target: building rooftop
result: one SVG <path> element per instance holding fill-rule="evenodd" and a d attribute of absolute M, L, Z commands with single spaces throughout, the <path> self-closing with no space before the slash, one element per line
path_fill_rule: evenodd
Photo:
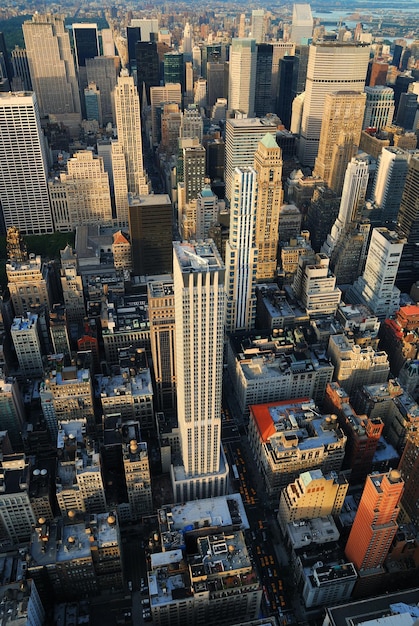
<path fill-rule="evenodd" d="M 330 515 L 324 517 L 291 522 L 287 524 L 287 533 L 289 537 L 291 545 L 294 550 L 306 547 L 312 544 L 320 545 L 326 543 L 337 542 L 340 535 L 332 516 Z"/>
<path fill-rule="evenodd" d="M 38 319 L 38 314 L 28 313 L 26 317 L 15 317 L 12 322 L 11 331 L 14 332 L 19 332 L 31 330 L 36 326 Z"/>
<path fill-rule="evenodd" d="M 346 626 L 349 622 L 360 626 L 378 626 L 382 625 L 389 626 L 405 626 L 413 624 L 417 618 L 415 615 L 418 606 L 419 588 L 415 588 L 407 591 L 400 591 L 358 601 L 352 601 L 347 604 L 342 604 L 338 606 L 326 608 L 326 621 L 332 626 Z M 387 617 L 391 617 L 394 622 L 387 623 L 382 621 Z M 410 616 L 410 621 L 406 622 L 406 618 L 401 616 L 406 615 Z"/>
<path fill-rule="evenodd" d="M 130 373 L 129 368 L 121 368 L 121 374 L 106 376 L 99 375 L 95 377 L 95 388 L 96 396 L 101 398 L 102 401 L 110 400 L 116 397 L 127 396 L 137 397 L 140 396 L 149 396 L 153 394 L 150 370 L 146 369 L 138 371 L 135 375 Z"/>
<path fill-rule="evenodd" d="M 183 273 L 187 273 L 193 271 L 215 271 L 224 269 L 224 265 L 215 243 L 210 239 L 197 242 L 173 242 L 174 252 L 176 255 Z"/>
<path fill-rule="evenodd" d="M 0 604 L 0 622 L 1 626 L 11 625 L 18 626 L 25 626 L 29 623 L 35 623 L 33 615 L 29 616 L 28 611 L 29 602 L 33 583 L 31 579 L 27 581 L 11 583 L 0 587 L 0 596 L 2 600 Z"/>

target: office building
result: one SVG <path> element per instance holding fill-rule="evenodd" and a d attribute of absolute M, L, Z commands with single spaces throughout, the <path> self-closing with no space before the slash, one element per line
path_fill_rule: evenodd
<path fill-rule="evenodd" d="M 185 196 L 184 201 L 187 203 L 197 199 L 198 195 L 202 190 L 205 184 L 206 162 L 206 152 L 204 146 L 197 144 L 199 145 L 188 145 L 182 148 L 183 156 L 183 180 L 185 192 Z"/>
<path fill-rule="evenodd" d="M 307 519 L 314 519 L 331 515 L 338 516 L 341 511 L 349 485 L 346 477 L 342 474 L 332 473 L 324 475 L 320 469 L 314 469 L 300 474 L 298 478 L 283 489 L 280 495 L 278 513 L 278 521 L 282 531 L 285 534 L 287 524 Z"/>
<path fill-rule="evenodd" d="M 256 72 L 254 109 L 256 117 L 262 117 L 274 111 L 274 104 L 272 101 L 272 70 L 273 48 L 272 44 L 257 43 L 256 48 L 257 55 Z"/>
<path fill-rule="evenodd" d="M 397 277 L 397 283 L 399 287 L 409 291 L 411 286 L 417 278 L 417 274 L 419 266 L 419 246 L 417 246 L 419 239 L 419 209 L 417 199 L 419 195 L 419 154 L 413 153 L 410 159 L 404 188 L 397 220 L 401 230 L 406 237 L 406 242 L 400 263 L 399 273 Z"/>
<path fill-rule="evenodd" d="M 151 350 L 156 392 L 155 402 L 157 411 L 176 410 L 176 371 L 175 367 L 176 357 L 175 330 L 175 314 L 173 281 L 169 277 L 164 281 L 151 281 L 147 283 L 149 309 Z"/>
<path fill-rule="evenodd" d="M 376 208 L 378 209 L 381 223 L 390 222 L 395 222 L 399 211 L 408 169 L 409 157 L 408 152 L 396 147 L 389 146 L 383 148 L 379 157 L 372 192 L 372 199 Z"/>
<path fill-rule="evenodd" d="M 30 75 L 29 67 L 26 49 L 20 48 L 19 46 L 15 46 L 11 53 L 11 58 L 14 76 L 13 83 L 13 91 L 32 91 L 32 83 Z M 20 82 L 19 89 L 16 84 L 16 79 L 19 79 Z"/>
<path fill-rule="evenodd" d="M 129 194 L 129 225 L 134 273 L 143 276 L 172 272 L 172 204 L 168 195 L 164 194 L 153 194 L 146 196 L 136 196 Z"/>
<path fill-rule="evenodd" d="M 123 147 L 125 157 L 128 192 L 136 194 L 147 195 L 149 192 L 149 186 L 143 164 L 141 124 L 140 105 L 137 90 L 132 77 L 127 75 L 127 72 L 122 71 L 114 91 L 115 111 L 118 141 Z"/>
<path fill-rule="evenodd" d="M 278 91 L 276 96 L 275 107 L 274 109 L 281 120 L 286 129 L 290 129 L 291 124 L 292 104 L 294 98 L 292 90 L 297 59 L 295 56 L 284 56 L 279 63 L 278 86 Z"/>
<path fill-rule="evenodd" d="M 144 86 L 148 103 L 150 103 L 150 87 L 155 86 L 159 86 L 160 82 L 160 75 L 159 58 L 157 46 L 157 42 L 153 41 L 138 41 L 135 48 L 137 71 L 137 88 L 142 100 L 143 88 Z M 146 104 L 141 101 L 141 105 L 143 108 Z"/>
<path fill-rule="evenodd" d="M 257 247 L 257 257 L 256 280 L 260 282 L 273 280 L 276 274 L 277 264 L 278 240 L 280 212 L 283 200 L 282 179 L 282 153 L 273 136 L 267 133 L 260 141 L 254 156 L 254 168 L 256 172 L 257 193 L 255 221 L 255 243 Z"/>
<path fill-rule="evenodd" d="M 225 68 L 223 63 L 217 63 L 209 62 L 207 65 L 207 104 L 208 108 L 212 108 L 219 98 L 223 98 L 227 95 L 225 92 Z"/>
<path fill-rule="evenodd" d="M 275 105 L 278 93 L 279 83 L 279 69 L 281 60 L 287 56 L 291 57 L 295 55 L 296 51 L 295 43 L 288 41 L 287 42 L 281 41 L 275 41 L 271 43 L 272 47 L 272 66 L 271 89 L 272 105 Z M 304 88 L 303 84 L 302 91 Z"/>
<path fill-rule="evenodd" d="M 383 228 L 373 228 L 364 272 L 347 292 L 346 297 L 349 303 L 365 303 L 375 315 L 381 320 L 394 314 L 400 306 L 400 291 L 395 285 L 396 278 L 403 250 L 406 240 L 399 233 Z"/>
<path fill-rule="evenodd" d="M 401 516 L 405 521 L 410 521 L 417 524 L 419 520 L 419 484 L 417 478 L 419 467 L 419 429 L 416 427 L 412 427 L 407 434 L 405 447 L 398 467 L 401 477 L 404 481 L 405 485 L 400 504 L 402 513 Z"/>
<path fill-rule="evenodd" d="M 172 466 L 172 480 L 176 502 L 224 494 L 227 487 L 228 468 L 221 447 L 221 398 L 225 308 L 225 288 L 224 281 L 225 269 L 217 249 L 211 240 L 201 243 L 174 243 L 174 278 L 177 396 L 178 418 L 181 436 L 182 465 Z"/>
<path fill-rule="evenodd" d="M 255 40 L 257 44 L 263 43 L 265 41 L 266 29 L 266 20 L 265 13 L 264 9 L 253 9 L 251 19 L 251 37 Z"/>
<path fill-rule="evenodd" d="M 151 483 L 147 446 L 146 442 L 141 441 L 139 435 L 127 443 L 123 443 L 122 450 L 123 464 L 128 498 L 129 510 L 129 521 L 139 521 L 144 515 L 151 514 L 153 510 L 152 500 Z"/>
<path fill-rule="evenodd" d="M 161 139 L 161 128 L 160 124 L 161 112 L 165 103 L 176 103 L 181 105 L 182 101 L 182 92 L 180 83 L 176 84 L 170 84 L 163 86 L 154 86 L 150 87 L 151 122 L 152 124 L 152 141 L 153 145 L 158 145 Z"/>
<path fill-rule="evenodd" d="M 49 322 L 53 355 L 61 353 L 68 356 L 71 355 L 69 334 L 67 327 L 67 319 L 65 307 L 61 304 L 53 304 L 52 308 L 49 314 Z"/>
<path fill-rule="evenodd" d="M 22 26 L 33 89 L 36 94 L 39 104 L 40 116 L 54 115 L 57 120 L 67 125 L 79 124 L 81 120 L 81 112 L 79 91 L 74 61 L 71 50 L 69 33 L 65 26 L 63 16 L 57 15 L 35 13 L 32 17 L 32 21 L 25 21 Z"/>
<path fill-rule="evenodd" d="M 0 133 L 0 159 L 3 165 L 0 172 L 0 200 L 5 228 L 16 227 L 24 234 L 42 234 L 54 232 L 47 185 L 47 157 L 44 137 L 41 128 L 37 98 L 33 92 L 19 92 L 17 93 L 0 93 L 0 126 L 8 131 Z"/>
<path fill-rule="evenodd" d="M 117 140 L 112 140 L 110 146 L 110 158 L 111 162 L 109 176 L 110 180 L 111 196 L 114 204 L 116 216 L 115 225 L 121 228 L 127 228 L 128 224 L 128 186 L 125 155 L 124 146 Z"/>
<path fill-rule="evenodd" d="M 188 138 L 193 139 L 197 138 L 199 143 L 202 144 L 203 136 L 203 119 L 200 113 L 199 107 L 194 105 L 190 105 L 184 109 L 181 119 L 180 127 L 178 137 L 183 138 Z"/>
<path fill-rule="evenodd" d="M 385 422 L 378 416 L 368 418 L 366 415 L 358 415 L 349 401 L 349 396 L 337 382 L 332 382 L 327 386 L 324 404 L 325 409 L 337 416 L 338 423 L 347 437 L 347 441 L 343 468 L 350 470 L 349 480 L 351 484 L 363 484 L 368 474 L 372 473 L 374 456 L 379 446 L 379 442 L 383 432 Z M 352 393 L 357 388 L 352 387 Z"/>
<path fill-rule="evenodd" d="M 383 351 L 374 349 L 371 345 L 362 346 L 352 341 L 344 334 L 342 335 L 331 335 L 329 342 L 327 353 L 335 368 L 335 378 L 350 396 L 361 385 L 377 384 L 380 383 L 384 384 L 387 380 L 390 370 L 387 354 Z"/>
<path fill-rule="evenodd" d="M 321 126 L 321 132 L 317 155 L 313 174 L 324 180 L 329 187 L 339 195 L 341 194 L 347 165 L 356 154 L 359 145 L 366 99 L 365 94 L 351 91 L 339 91 L 326 94 L 324 100 L 323 120 Z"/>
<path fill-rule="evenodd" d="M 32 378 L 41 377 L 43 373 L 43 368 L 39 327 L 38 318 L 37 314 L 28 313 L 25 317 L 18 317 L 14 318 L 11 328 L 11 335 L 19 365 L 20 370 L 19 374 L 27 378 Z"/>
<path fill-rule="evenodd" d="M 113 116 L 112 97 L 112 93 L 116 86 L 119 73 L 119 68 L 120 62 L 119 57 L 113 56 L 96 56 L 95 58 L 86 58 L 86 77 L 87 83 L 91 82 L 95 83 L 100 93 L 100 102 L 102 117 L 103 126 L 109 123 L 115 123 Z"/>
<path fill-rule="evenodd" d="M 278 118 L 274 117 L 258 118 L 226 119 L 226 126 L 225 174 L 225 194 L 227 199 L 230 200 L 233 173 L 236 167 L 243 167 L 248 166 L 253 167 L 254 161 L 254 155 L 261 140 L 268 132 L 275 140 Z"/>
<path fill-rule="evenodd" d="M 59 424 L 80 420 L 87 424 L 90 434 L 94 431 L 95 423 L 93 401 L 93 389 L 90 371 L 75 365 L 63 366 L 57 354 L 58 359 L 49 361 L 49 370 L 47 370 L 40 388 L 41 407 L 53 442 L 56 441 L 59 428 Z"/>
<path fill-rule="evenodd" d="M 369 57 L 369 45 L 361 44 L 334 42 L 317 42 L 310 45 L 305 94 L 302 115 L 298 158 L 303 165 L 313 166 L 318 150 L 326 94 L 349 89 L 359 93 L 364 89 Z"/>
<path fill-rule="evenodd" d="M 131 27 L 139 28 L 140 35 L 139 40 L 143 42 L 148 42 L 153 41 L 154 37 L 159 31 L 158 18 L 132 18 L 130 24 Z"/>
<path fill-rule="evenodd" d="M 78 76 L 79 86 L 81 93 L 88 83 L 86 69 L 86 63 L 87 59 L 92 59 L 100 55 L 98 31 L 96 23 L 73 23 L 72 28 L 74 48 L 75 58 Z"/>
<path fill-rule="evenodd" d="M 392 88 L 381 85 L 374 86 L 366 86 L 364 90 L 366 97 L 365 109 L 362 129 L 370 128 L 381 129 L 392 123 L 394 115 L 394 92 Z"/>
<path fill-rule="evenodd" d="M 376 571 L 381 569 L 389 551 L 393 539 L 398 529 L 398 525 L 396 520 L 400 510 L 399 505 L 404 487 L 404 482 L 399 471 L 393 470 L 383 474 L 372 474 L 367 477 L 364 489 L 350 534 L 345 549 L 345 554 L 349 560 L 353 562 L 359 572 L 365 574 L 369 571 Z"/>
<path fill-rule="evenodd" d="M 145 296 L 136 294 L 131 296 L 124 296 L 120 293 L 120 297 L 115 301 L 107 301 L 102 307 L 101 318 L 103 346 L 106 361 L 111 365 L 115 365 L 119 364 L 119 357 L 120 349 L 127 349 L 131 347 L 135 349 L 139 348 L 146 349 L 149 353 L 150 343 L 150 336 L 147 300 Z M 147 368 L 147 361 L 144 354 L 144 368 Z M 109 285 L 109 280 L 105 278 L 104 284 Z M 121 281 L 121 286 L 123 289 L 123 281 Z"/>
<path fill-rule="evenodd" d="M 307 44 L 312 37 L 314 24 L 310 4 L 297 3 L 293 5 L 293 10 L 291 30 L 290 39 L 297 44 Z"/>
<path fill-rule="evenodd" d="M 84 104 L 86 116 L 86 120 L 90 121 L 94 121 L 98 122 L 99 126 L 102 126 L 102 115 L 101 106 L 100 91 L 95 83 L 89 82 L 87 87 L 84 90 Z"/>
<path fill-rule="evenodd" d="M 73 157 L 67 160 L 67 172 L 60 174 L 60 180 L 49 180 L 49 187 L 52 211 L 55 223 L 59 225 L 59 230 L 66 230 L 71 231 L 84 224 L 91 224 L 112 225 L 112 208 L 108 173 L 105 172 L 103 158 L 95 155 L 89 150 L 76 151 Z"/>
<path fill-rule="evenodd" d="M 254 115 L 256 79 L 257 50 L 255 39 L 243 39 L 233 38 L 230 51 L 229 70 L 228 107 L 230 111 L 238 111 L 250 117 Z"/>
<path fill-rule="evenodd" d="M 2 540 L 10 541 L 12 545 L 29 541 L 33 526 L 36 520 L 31 505 L 28 490 L 30 478 L 30 465 L 24 454 L 14 454 L 4 455 L 0 462 L 0 479 L 2 488 L 0 491 L 0 520 Z"/>
<path fill-rule="evenodd" d="M 202 190 L 198 193 L 196 211 L 196 240 L 207 239 L 209 236 L 209 232 L 212 226 L 217 223 L 220 210 L 225 209 L 225 203 L 219 200 L 216 194 L 211 190 L 210 185 L 205 184 Z"/>
<path fill-rule="evenodd" d="M 4 33 L 0 31 L 0 71 L 3 78 L 7 80 L 8 84 L 9 90 L 12 83 L 13 75 L 14 77 L 13 69 L 9 53 L 8 52 L 4 35 Z"/>
<path fill-rule="evenodd" d="M 23 430 L 25 422 L 25 415 L 23 402 L 18 383 L 16 378 L 2 376 L 0 379 L 0 430 L 7 432 L 13 449 L 19 449 L 22 444 L 21 434 Z"/>
<path fill-rule="evenodd" d="M 395 120 L 395 124 L 396 124 L 406 130 L 416 130 L 415 121 L 417 119 L 418 101 L 418 95 L 413 92 L 409 93 L 403 93 L 400 95 L 400 99 Z"/>
<path fill-rule="evenodd" d="M 139 26 L 133 26 L 131 21 L 131 24 L 127 26 L 126 30 L 127 40 L 127 45 L 128 65 L 131 75 L 134 75 L 136 71 L 136 56 L 135 51 L 137 43 L 141 40 L 141 34 Z"/>
<path fill-rule="evenodd" d="M 229 238 L 226 247 L 226 273 L 228 277 L 226 281 L 226 331 L 233 332 L 240 330 L 252 330 L 255 324 L 256 308 L 256 296 L 255 292 L 257 259 L 257 250 L 255 237 L 256 196 L 257 192 L 256 171 L 252 168 L 236 168 L 233 175 L 231 198 L 230 225 Z"/>
<path fill-rule="evenodd" d="M 317 253 L 313 264 L 311 257 L 303 256 L 299 258 L 299 263 L 292 287 L 293 292 L 298 300 L 302 303 L 308 315 L 318 315 L 335 314 L 341 299 L 341 291 L 336 285 L 336 278 L 329 269 L 330 260 L 324 253 Z"/>
<path fill-rule="evenodd" d="M 61 264 L 60 277 L 63 296 L 67 319 L 69 323 L 82 321 L 86 313 L 84 299 L 82 279 L 78 272 L 77 255 L 68 244 L 64 250 L 60 251 Z"/>
<path fill-rule="evenodd" d="M 255 331 L 245 342 L 239 335 L 230 337 L 227 347 L 227 364 L 232 385 L 236 396 L 239 409 L 246 418 L 249 413 L 249 405 L 305 397 L 313 398 L 317 402 L 322 402 L 327 385 L 332 379 L 334 368 L 323 352 L 307 350 L 303 359 L 296 357 L 297 348 L 296 344 L 299 339 L 291 334 L 291 338 L 284 340 L 279 332 L 274 338 L 269 334 L 260 335 L 260 331 Z M 284 345 L 288 345 L 289 353 L 284 354 Z M 292 313 L 287 309 L 286 314 L 292 318 Z M 302 311 L 298 312 L 301 320 Z"/>
<path fill-rule="evenodd" d="M 299 477 L 302 472 L 320 468 L 324 474 L 340 471 L 344 457 L 346 438 L 338 425 L 326 420 L 326 416 L 322 416 L 317 413 L 314 402 L 306 399 L 273 402 L 268 404 L 251 405 L 248 429 L 249 440 L 256 464 L 263 477 L 268 495 L 277 497 L 281 490 Z M 301 437 L 304 427 L 308 429 L 303 446 Z"/>
<path fill-rule="evenodd" d="M 164 85 L 173 84 L 180 84 L 182 94 L 185 90 L 185 75 L 183 54 L 179 52 L 168 52 L 164 54 L 164 61 L 163 65 L 164 69 Z"/>
<path fill-rule="evenodd" d="M 40 255 L 31 254 L 27 260 L 22 262 L 12 261 L 6 263 L 6 270 L 8 282 L 8 286 L 14 311 L 16 316 L 23 316 L 30 310 L 34 311 L 43 305 L 46 305 L 49 311 L 51 298 L 49 293 L 48 274 L 46 265 L 42 263 Z"/>

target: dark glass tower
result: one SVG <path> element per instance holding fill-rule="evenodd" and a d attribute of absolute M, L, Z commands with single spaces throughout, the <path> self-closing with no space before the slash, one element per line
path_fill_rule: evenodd
<path fill-rule="evenodd" d="M 129 67 L 131 74 L 136 68 L 136 45 L 141 39 L 141 31 L 140 27 L 128 26 L 126 30 L 127 34 L 128 52 L 128 59 Z"/>
<path fill-rule="evenodd" d="M 293 96 L 292 89 L 296 57 L 292 56 L 286 56 L 280 60 L 279 68 L 278 89 L 276 108 L 276 112 L 287 129 L 290 129 Z"/>
<path fill-rule="evenodd" d="M 185 88 L 185 80 L 184 65 L 183 54 L 178 52 L 169 52 L 164 55 L 164 84 L 175 83 L 181 83 L 181 91 L 183 95 Z"/>
<path fill-rule="evenodd" d="M 255 98 L 255 115 L 258 117 L 262 117 L 269 113 L 273 113 L 273 107 L 271 90 L 272 74 L 272 69 L 273 47 L 269 44 L 259 43 L 257 47 L 256 79 Z"/>
<path fill-rule="evenodd" d="M 74 44 L 77 67 L 85 67 L 87 58 L 93 58 L 99 55 L 99 49 L 97 25 L 95 24 L 73 24 L 73 32 Z"/>
<path fill-rule="evenodd" d="M 150 86 L 159 86 L 160 82 L 159 73 L 159 58 L 156 42 L 144 42 L 138 41 L 136 45 L 137 86 L 140 97 L 142 97 L 143 84 L 145 85 L 147 98 L 148 102 L 150 102 Z"/>

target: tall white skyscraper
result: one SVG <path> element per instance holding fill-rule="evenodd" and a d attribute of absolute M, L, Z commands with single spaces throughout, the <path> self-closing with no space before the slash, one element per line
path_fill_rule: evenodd
<path fill-rule="evenodd" d="M 139 27 L 141 37 L 140 41 L 151 41 L 151 33 L 155 34 L 159 32 L 159 26 L 157 18 L 132 18 L 130 24 L 131 27 Z"/>
<path fill-rule="evenodd" d="M 275 139 L 277 130 L 276 121 L 273 119 L 261 118 L 244 118 L 240 119 L 226 119 L 226 126 L 225 170 L 225 190 L 226 198 L 230 199 L 230 195 L 233 173 L 236 167 L 253 166 L 254 162 L 254 155 L 262 138 L 268 133 Z"/>
<path fill-rule="evenodd" d="M 291 41 L 297 44 L 308 43 L 307 40 L 311 38 L 313 33 L 313 19 L 310 4 L 301 4 L 293 4 L 293 13 L 291 31 Z"/>
<path fill-rule="evenodd" d="M 185 25 L 183 36 L 183 52 L 184 56 L 185 54 L 192 58 L 192 30 L 190 25 L 188 21 Z"/>
<path fill-rule="evenodd" d="M 346 297 L 350 303 L 365 303 L 378 318 L 382 320 L 393 315 L 400 308 L 400 290 L 394 286 L 404 245 L 407 241 L 396 232 L 383 227 L 373 229 L 364 272 L 348 291 Z"/>
<path fill-rule="evenodd" d="M 399 210 L 407 174 L 410 155 L 409 152 L 393 146 L 384 147 L 380 155 L 374 181 L 372 196 L 373 201 L 380 210 L 380 218 L 383 223 L 386 221 L 396 221 Z"/>
<path fill-rule="evenodd" d="M 69 33 L 64 24 L 63 16 L 48 14 L 36 14 L 32 16 L 32 21 L 25 21 L 22 27 L 32 83 L 33 88 L 38 98 L 41 118 L 51 113 L 60 117 L 60 121 L 68 124 L 70 114 L 76 114 L 80 118 L 81 112 L 79 90 L 74 61 L 70 44 Z"/>
<path fill-rule="evenodd" d="M 54 232 L 47 183 L 47 162 L 44 137 L 41 127 L 37 99 L 33 92 L 0 93 L 0 201 L 6 229 L 14 225 L 24 234 L 39 234 Z"/>
<path fill-rule="evenodd" d="M 225 305 L 225 290 L 224 286 L 225 268 L 220 255 L 212 239 L 197 243 L 186 243 L 174 242 L 173 278 L 174 282 L 177 395 L 178 419 L 181 439 L 182 465 L 172 466 L 172 480 L 176 502 L 225 494 L 228 470 L 221 446 L 221 406 Z"/>
<path fill-rule="evenodd" d="M 257 193 L 256 172 L 252 167 L 246 168 L 236 168 L 233 175 L 231 195 L 230 222 L 230 230 L 229 239 L 226 244 L 226 266 L 227 274 L 226 289 L 227 297 L 226 330 L 232 332 L 239 330 L 250 330 L 254 328 L 256 311 L 256 297 L 255 292 L 257 260 L 257 247 L 255 241 L 255 228 Z"/>
<path fill-rule="evenodd" d="M 256 70 L 257 54 L 256 43 L 254 39 L 243 39 L 233 38 L 230 51 L 229 70 L 228 107 L 230 111 L 239 111 L 250 117 L 254 115 L 254 107 L 256 80 Z"/>
<path fill-rule="evenodd" d="M 116 123 L 118 136 L 118 142 L 122 145 L 125 157 L 128 191 L 137 195 L 147 195 L 149 192 L 149 187 L 143 164 L 141 125 L 140 106 L 138 94 L 133 77 L 129 76 L 127 70 L 122 70 L 115 88 L 114 94 Z"/>
<path fill-rule="evenodd" d="M 321 251 L 330 257 L 340 238 L 344 235 L 346 227 L 351 223 L 356 222 L 360 217 L 361 210 L 364 204 L 369 176 L 369 169 L 368 162 L 362 159 L 352 158 L 351 162 L 347 166 L 338 216 L 326 241 L 323 245 Z"/>
<path fill-rule="evenodd" d="M 313 166 L 317 155 L 326 93 L 348 90 L 359 92 L 364 90 L 369 58 L 370 45 L 364 44 L 334 42 L 313 42 L 310 47 L 306 83 L 305 95 L 302 114 L 299 145 L 299 160 L 304 165 Z"/>
<path fill-rule="evenodd" d="M 265 40 L 265 32 L 266 28 L 265 23 L 265 13 L 264 9 L 253 9 L 252 12 L 251 35 L 254 40 L 258 43 L 263 43 Z"/>

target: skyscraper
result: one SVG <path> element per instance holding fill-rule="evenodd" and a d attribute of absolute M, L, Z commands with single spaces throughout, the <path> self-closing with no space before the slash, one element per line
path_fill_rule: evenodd
<path fill-rule="evenodd" d="M 245 118 L 241 119 L 226 119 L 226 141 L 225 164 L 225 192 L 226 198 L 230 199 L 231 187 L 233 172 L 236 167 L 253 166 L 254 154 L 258 146 L 259 141 L 268 133 L 275 139 L 277 127 L 276 122 L 277 118 Z"/>
<path fill-rule="evenodd" d="M 388 553 L 393 538 L 397 531 L 398 527 L 396 520 L 400 510 L 399 503 L 403 492 L 404 484 L 399 471 L 393 470 L 384 474 L 372 474 L 367 477 L 364 489 L 345 550 L 346 557 L 355 564 L 358 570 L 365 571 L 381 568 Z"/>
<path fill-rule="evenodd" d="M 41 128 L 37 99 L 33 92 L 19 92 L 17 93 L 0 93 L 0 126 L 3 130 L 0 134 L 0 160 L 2 164 L 0 171 L 0 202 L 6 229 L 14 225 L 24 234 L 38 234 L 54 232 L 47 183 L 47 162 L 44 137 Z"/>
<path fill-rule="evenodd" d="M 251 37 L 255 40 L 257 44 L 265 42 L 266 21 L 265 23 L 265 13 L 264 9 L 252 9 L 251 32 Z"/>
<path fill-rule="evenodd" d="M 279 66 L 278 85 L 278 91 L 276 96 L 275 111 L 278 115 L 286 129 L 290 129 L 293 97 L 292 89 L 294 77 L 294 72 L 296 65 L 297 57 L 293 56 L 284 56 L 284 58 L 280 60 Z"/>
<path fill-rule="evenodd" d="M 168 195 L 164 194 L 151 194 L 147 196 L 137 196 L 129 194 L 129 226 L 132 249 L 133 268 L 135 273 L 142 276 L 147 275 L 158 275 L 162 273 L 168 273 L 172 271 L 172 204 Z"/>
<path fill-rule="evenodd" d="M 256 80 L 256 68 L 257 58 L 256 43 L 254 39 L 243 39 L 233 38 L 230 51 L 229 72 L 228 107 L 230 111 L 239 111 L 246 114 L 250 117 L 254 115 L 255 90 Z"/>
<path fill-rule="evenodd" d="M 174 52 L 168 52 L 164 54 L 164 81 L 165 85 L 169 84 L 173 84 L 180 83 L 182 94 L 185 90 L 185 74 L 183 54 L 182 53 L 173 51 Z"/>
<path fill-rule="evenodd" d="M 112 93 L 117 83 L 120 62 L 119 57 L 113 56 L 99 56 L 86 59 L 86 77 L 88 83 L 94 82 L 100 91 L 100 96 L 103 124 L 105 125 L 110 122 L 113 123 Z"/>
<path fill-rule="evenodd" d="M 33 88 L 37 96 L 41 118 L 51 113 L 58 117 L 61 122 L 69 124 L 69 114 L 76 114 L 80 119 L 80 99 L 74 61 L 71 50 L 69 35 L 62 16 L 49 14 L 42 15 L 37 13 L 32 17 L 32 21 L 25 21 L 23 25 L 23 31 L 29 66 Z"/>
<path fill-rule="evenodd" d="M 417 479 L 419 468 L 419 430 L 416 426 L 412 426 L 406 437 L 406 444 L 398 468 L 405 483 L 405 487 L 401 502 L 401 507 L 403 512 L 403 516 L 414 523 L 418 523 L 419 519 L 419 483 Z"/>
<path fill-rule="evenodd" d="M 371 127 L 372 128 L 381 129 L 392 123 L 394 112 L 394 91 L 389 87 L 378 85 L 376 86 L 366 86 L 365 89 L 366 99 L 363 125 L 363 129 Z"/>
<path fill-rule="evenodd" d="M 302 164 L 313 166 L 317 154 L 326 94 L 349 89 L 356 92 L 362 92 L 364 88 L 369 57 L 369 45 L 363 44 L 332 42 L 317 42 L 311 44 L 308 63 L 305 94 L 300 131 L 299 154 L 299 159 Z"/>
<path fill-rule="evenodd" d="M 394 147 L 384 147 L 379 157 L 372 193 L 372 198 L 379 212 L 379 219 L 383 225 L 387 221 L 396 221 L 405 184 L 408 167 L 409 155 L 407 151 Z"/>
<path fill-rule="evenodd" d="M 394 286 L 404 245 L 406 240 L 396 232 L 383 227 L 373 229 L 364 272 L 347 292 L 346 297 L 349 303 L 365 303 L 381 321 L 392 315 L 398 310 L 400 304 L 400 290 Z"/>
<path fill-rule="evenodd" d="M 254 328 L 256 312 L 256 296 L 255 292 L 256 276 L 257 250 L 255 242 L 255 222 L 257 190 L 256 183 L 256 171 L 251 167 L 235 168 L 232 181 L 229 240 L 226 245 L 226 267 L 228 279 L 226 283 L 227 302 L 226 315 L 226 330 L 232 332 L 239 330 L 250 330 Z"/>
<path fill-rule="evenodd" d="M 351 159 L 356 153 L 359 144 L 362 127 L 366 97 L 364 93 L 358 93 L 351 91 L 340 91 L 326 94 L 324 101 L 324 108 L 320 139 L 318 147 L 318 153 L 315 161 L 314 174 L 325 181 L 331 189 L 340 195 L 347 166 Z"/>
<path fill-rule="evenodd" d="M 172 466 L 172 479 L 175 501 L 179 502 L 199 498 L 211 497 L 225 493 L 228 470 L 221 446 L 221 403 L 225 308 L 224 267 L 221 257 L 211 239 L 200 243 L 174 243 L 174 276 L 177 395 L 178 417 L 181 440 L 182 465 Z"/>
<path fill-rule="evenodd" d="M 417 245 L 419 241 L 419 205 L 418 201 L 419 195 L 419 155 L 414 153 L 410 158 L 406 179 L 397 220 L 403 233 L 408 238 L 404 249 L 397 278 L 397 283 L 400 287 L 409 291 L 411 286 L 418 276 L 419 266 L 419 246 Z"/>
<path fill-rule="evenodd" d="M 307 44 L 309 39 L 311 39 L 313 31 L 313 19 L 310 4 L 301 4 L 293 4 L 293 11 L 291 31 L 291 40 L 297 44 Z"/>
<path fill-rule="evenodd" d="M 72 23 L 76 67 L 77 66 L 80 90 L 84 89 L 87 83 L 86 66 L 87 59 L 92 59 L 100 55 L 99 46 L 99 42 L 97 24 L 93 23 Z"/>
<path fill-rule="evenodd" d="M 205 149 L 201 144 L 183 147 L 183 180 L 185 187 L 185 202 L 188 203 L 192 200 L 196 200 L 205 183 L 206 155 Z"/>
<path fill-rule="evenodd" d="M 280 210 L 283 200 L 282 177 L 282 152 L 272 135 L 267 133 L 260 141 L 254 156 L 254 168 L 256 172 L 257 188 L 257 193 L 255 231 L 255 243 L 258 249 L 257 258 L 256 281 L 272 281 L 276 277 L 278 245 L 278 232 Z"/>
<path fill-rule="evenodd" d="M 138 95 L 133 78 L 123 70 L 118 78 L 114 93 L 116 122 L 118 137 L 118 142 L 122 145 L 125 157 L 128 191 L 137 195 L 142 194 L 148 194 L 149 187 L 143 165 L 141 125 L 140 107 Z"/>
<path fill-rule="evenodd" d="M 271 44 L 260 43 L 256 45 L 257 51 L 256 74 L 255 97 L 255 102 L 254 107 L 256 116 L 261 117 L 269 113 L 273 112 L 272 93 L 271 94 L 273 48 Z"/>
<path fill-rule="evenodd" d="M 137 88 L 141 99 L 144 85 L 145 86 L 148 103 L 150 102 L 150 87 L 160 85 L 160 72 L 158 51 L 156 42 L 146 42 L 138 41 L 135 49 L 137 69 Z M 143 102 L 140 103 L 144 106 Z"/>

